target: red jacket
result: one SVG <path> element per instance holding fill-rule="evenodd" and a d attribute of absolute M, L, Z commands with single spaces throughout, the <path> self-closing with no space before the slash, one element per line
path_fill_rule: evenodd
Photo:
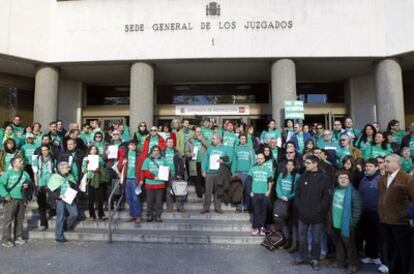
<path fill-rule="evenodd" d="M 124 179 L 126 179 L 127 174 L 128 160 L 128 147 L 119 147 L 118 152 L 118 157 L 117 170 L 118 168 L 119 172 L 122 172 L 123 164 L 123 160 L 126 159 L 127 161 L 126 165 L 125 163 Z M 137 152 L 136 156 L 135 169 L 135 173 L 136 181 L 137 185 L 139 183 L 140 175 L 140 168 L 141 166 L 139 162 L 140 156 L 141 155 Z"/>
<path fill-rule="evenodd" d="M 143 146 L 142 151 L 139 157 L 138 163 L 139 167 L 139 172 L 140 176 L 136 178 L 140 178 L 140 181 L 144 181 L 145 178 L 154 179 L 152 178 L 151 178 L 143 176 L 144 174 L 141 173 L 141 169 L 143 164 L 145 160 L 148 156 L 149 150 L 149 140 L 151 135 L 150 135 L 146 137 Z M 163 150 L 165 147 L 166 146 L 165 141 L 162 136 L 158 135 L 158 145 L 160 148 L 160 150 Z"/>

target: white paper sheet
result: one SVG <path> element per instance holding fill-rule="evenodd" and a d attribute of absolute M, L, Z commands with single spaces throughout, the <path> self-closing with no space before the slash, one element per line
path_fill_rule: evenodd
<path fill-rule="evenodd" d="M 137 185 L 135 189 L 135 193 L 136 195 L 140 195 L 142 193 L 142 189 L 140 185 Z"/>
<path fill-rule="evenodd" d="M 198 146 L 194 146 L 193 150 L 194 156 L 193 155 L 192 160 L 196 160 L 198 155 L 199 149 L 199 147 Z"/>
<path fill-rule="evenodd" d="M 220 157 L 220 155 L 218 154 L 213 154 L 211 155 L 210 156 L 209 169 L 212 170 L 218 170 L 220 166 L 220 161 L 219 163 Z"/>
<path fill-rule="evenodd" d="M 157 176 L 159 180 L 166 181 L 170 180 L 169 179 L 169 170 L 170 170 L 168 166 L 160 166 L 158 172 L 158 176 Z"/>
<path fill-rule="evenodd" d="M 88 155 L 88 159 L 86 160 L 90 161 L 88 163 L 87 169 L 90 171 L 95 171 L 98 167 L 99 169 L 99 155 Z"/>
<path fill-rule="evenodd" d="M 75 198 L 77 194 L 77 191 L 69 187 L 66 191 L 62 196 L 62 200 L 66 203 L 68 204 L 72 204 L 72 203 Z"/>
<path fill-rule="evenodd" d="M 38 155 L 33 154 L 32 157 L 32 163 L 33 163 L 37 160 L 38 156 Z"/>
<path fill-rule="evenodd" d="M 83 176 L 80 182 L 79 188 L 81 192 L 86 192 L 87 182 L 87 176 L 86 174 L 84 175 Z"/>
<path fill-rule="evenodd" d="M 327 146 L 326 145 L 325 150 L 335 150 L 336 152 L 337 148 L 333 146 Z"/>
<path fill-rule="evenodd" d="M 118 157 L 118 146 L 114 145 L 110 145 L 112 146 L 108 146 L 108 150 L 107 151 L 108 155 L 108 159 L 117 159 Z"/>

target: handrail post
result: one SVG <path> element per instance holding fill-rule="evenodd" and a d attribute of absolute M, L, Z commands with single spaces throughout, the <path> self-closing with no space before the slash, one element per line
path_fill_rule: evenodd
<path fill-rule="evenodd" d="M 109 214 L 108 223 L 108 239 L 109 243 L 112 243 L 112 222 L 114 213 L 112 212 L 111 205 L 112 199 L 117 188 L 122 186 L 122 185 L 124 178 L 124 173 L 125 165 L 123 165 L 120 179 L 112 189 L 108 199 Z M 114 212 L 116 212 L 117 208 L 118 208 L 120 204 L 118 201 L 114 207 Z M 122 199 L 122 193 L 120 199 L 121 201 Z"/>

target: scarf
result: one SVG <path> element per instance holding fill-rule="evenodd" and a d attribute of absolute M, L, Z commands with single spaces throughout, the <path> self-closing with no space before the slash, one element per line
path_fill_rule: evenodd
<path fill-rule="evenodd" d="M 352 184 L 349 184 L 346 189 L 344 200 L 344 209 L 342 217 L 341 235 L 347 238 L 351 237 L 350 236 L 350 232 L 352 204 Z"/>

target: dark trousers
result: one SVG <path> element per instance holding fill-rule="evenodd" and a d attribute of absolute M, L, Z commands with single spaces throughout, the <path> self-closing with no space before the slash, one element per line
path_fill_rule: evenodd
<path fill-rule="evenodd" d="M 413 230 L 407 225 L 394 225 L 384 224 L 384 237 L 387 255 L 387 259 L 389 271 L 390 274 L 412 274 L 414 271 L 414 261 L 413 234 Z"/>
<path fill-rule="evenodd" d="M 205 180 L 203 176 L 202 175 L 201 167 L 201 163 L 197 162 L 196 165 L 197 172 L 197 176 L 192 176 L 192 181 L 193 179 L 195 183 L 195 187 L 196 193 L 198 198 L 202 198 L 205 191 Z"/>
<path fill-rule="evenodd" d="M 213 174 L 207 174 L 206 181 L 206 185 L 204 199 L 204 203 L 203 208 L 206 210 L 210 210 L 211 201 L 212 195 L 214 199 L 214 209 L 216 210 L 220 210 L 221 208 L 221 198 L 218 194 L 217 187 L 218 189 L 219 178 L 220 180 L 219 174 L 215 174 L 211 173 Z M 213 195 L 214 192 L 214 197 Z"/>
<path fill-rule="evenodd" d="M 269 203 L 269 198 L 264 195 L 266 194 L 256 194 L 252 197 L 253 215 L 253 228 L 259 229 L 265 226 L 266 219 L 267 215 L 267 211 Z"/>
<path fill-rule="evenodd" d="M 147 204 L 147 216 L 150 217 L 150 216 L 155 217 L 161 217 L 162 211 L 163 211 L 162 207 L 163 205 L 164 189 L 148 189 L 146 190 Z"/>
<path fill-rule="evenodd" d="M 96 218 L 95 207 L 95 203 L 97 204 L 98 214 L 100 218 L 105 216 L 103 208 L 103 197 L 104 197 L 103 193 L 104 189 L 103 188 L 103 184 L 100 184 L 98 188 L 96 188 L 90 185 L 88 187 L 88 199 L 89 216 L 92 218 Z"/>
<path fill-rule="evenodd" d="M 312 244 L 310 258 L 312 260 L 319 260 L 321 252 L 321 235 L 323 224 L 324 223 L 309 224 L 302 222 L 300 219 L 298 222 L 299 248 L 299 258 L 302 260 L 307 261 L 309 260 L 308 241 L 308 231 L 312 226 Z"/>
<path fill-rule="evenodd" d="M 49 204 L 47 203 L 47 199 L 46 192 L 45 188 L 39 188 L 37 194 L 37 198 L 38 208 L 40 220 L 40 225 L 43 226 L 48 227 L 47 211 L 49 208 Z"/>
<path fill-rule="evenodd" d="M 365 242 L 364 251 L 366 256 L 370 258 L 375 259 L 379 258 L 379 248 L 381 245 L 382 240 L 379 233 L 380 227 L 379 217 L 377 212 L 364 212 L 361 217 L 359 225 L 361 236 L 361 241 Z"/>
<path fill-rule="evenodd" d="M 341 235 L 341 230 L 333 228 L 333 238 L 335 246 L 336 252 L 336 261 L 341 264 L 345 265 L 346 264 L 349 266 L 357 266 L 358 262 L 357 248 L 356 246 L 355 233 L 356 232 L 351 229 L 349 238 L 346 238 Z"/>
<path fill-rule="evenodd" d="M 3 226 L 3 233 L 2 238 L 3 242 L 12 241 L 11 230 L 12 224 L 14 221 L 14 239 L 22 237 L 24 217 L 25 217 L 25 206 L 23 200 L 18 200 L 12 199 L 5 203 Z"/>

